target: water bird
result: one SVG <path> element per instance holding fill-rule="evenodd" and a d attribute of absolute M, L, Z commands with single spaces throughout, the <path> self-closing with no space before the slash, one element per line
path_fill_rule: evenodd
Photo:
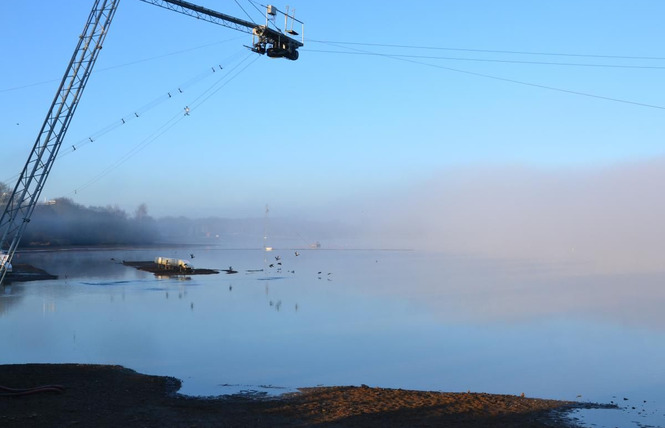
<path fill-rule="evenodd" d="M 281 259 L 281 256 L 277 255 L 279 256 L 275 256 L 275 260 L 278 261 Z"/>
<path fill-rule="evenodd" d="M 192 253 L 191 252 L 190 256 L 192 259 L 195 258 L 194 254 Z"/>
<path fill-rule="evenodd" d="M 294 253 L 296 257 L 300 255 L 301 254 L 297 251 L 294 252 Z"/>

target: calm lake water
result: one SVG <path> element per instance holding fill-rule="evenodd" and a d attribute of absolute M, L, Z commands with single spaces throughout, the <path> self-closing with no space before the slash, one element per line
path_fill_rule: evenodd
<path fill-rule="evenodd" d="M 329 385 L 361 385 L 427 390 L 503 393 L 555 399 L 618 403 L 623 410 L 582 411 L 574 414 L 587 425 L 614 427 L 665 426 L 665 273 L 587 274 L 581 266 L 484 259 L 411 251 L 300 250 L 297 257 L 293 250 L 233 250 L 201 246 L 140 250 L 105 250 L 22 253 L 14 263 L 30 263 L 60 276 L 58 280 L 18 283 L 0 290 L 0 363 L 59 362 L 119 364 L 147 374 L 168 375 L 183 379 L 182 394 L 216 395 L 245 390 L 265 390 L 276 393 L 302 386 Z M 163 279 L 119 264 L 123 260 L 151 260 L 158 256 L 188 259 L 197 267 L 225 269 L 232 265 L 239 273 Z"/>

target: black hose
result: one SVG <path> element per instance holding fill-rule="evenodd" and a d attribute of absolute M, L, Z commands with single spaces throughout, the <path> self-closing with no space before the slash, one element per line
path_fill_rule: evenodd
<path fill-rule="evenodd" d="M 52 392 L 63 393 L 66 387 L 59 385 L 44 385 L 36 387 L 30 388 L 19 389 L 6 387 L 0 385 L 0 397 L 18 396 L 22 396 L 27 395 L 44 392 Z"/>

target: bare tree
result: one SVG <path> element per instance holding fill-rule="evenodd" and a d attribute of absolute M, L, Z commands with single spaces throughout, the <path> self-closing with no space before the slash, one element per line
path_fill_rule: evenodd
<path fill-rule="evenodd" d="M 11 192 L 9 187 L 4 183 L 0 181 L 0 209 L 4 209 L 4 207 L 9 197 Z"/>

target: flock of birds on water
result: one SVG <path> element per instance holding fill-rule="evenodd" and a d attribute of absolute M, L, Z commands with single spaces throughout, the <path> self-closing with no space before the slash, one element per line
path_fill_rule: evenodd
<path fill-rule="evenodd" d="M 275 261 L 268 264 L 267 269 L 275 269 L 275 273 L 282 273 L 282 266 L 283 266 L 281 257 L 281 255 L 274 256 Z M 323 271 L 317 271 L 318 279 L 321 279 L 325 276 L 329 282 L 332 280 L 332 272 L 328 272 L 324 275 Z M 230 274 L 236 274 L 239 272 L 230 265 L 227 269 L 221 269 L 221 271 Z M 264 272 L 264 269 L 248 269 L 245 273 L 251 274 L 253 273 Z M 297 250 L 293 252 L 295 257 L 299 257 L 301 253 Z M 287 273 L 295 274 L 295 270 L 288 270 Z M 194 260 L 195 255 L 192 253 L 190 253 L 190 258 Z"/>
<path fill-rule="evenodd" d="M 250 269 L 246 270 L 247 274 L 259 273 L 260 272 L 265 272 L 269 269 L 274 269 L 275 273 L 282 273 L 282 259 L 280 255 L 276 255 L 274 258 L 274 262 L 269 263 L 266 269 Z M 320 280 L 325 277 L 328 281 L 332 281 L 332 272 L 325 273 L 322 271 L 317 271 L 317 278 Z M 280 311 L 282 304 L 281 300 L 276 302 L 270 300 L 268 305 L 278 311 Z M 220 271 L 230 274 L 236 274 L 239 272 L 231 266 L 227 269 L 220 269 Z M 296 250 L 294 253 L 294 257 L 299 257 L 301 253 Z M 190 259 L 194 259 L 195 257 L 194 253 L 189 254 Z M 295 311 L 297 312 L 300 306 L 296 303 L 295 306 Z M 287 273 L 295 274 L 295 270 L 288 270 Z M 229 284 L 229 291 L 233 291 L 233 285 Z M 194 304 L 192 301 L 191 306 L 191 310 L 194 310 Z M 112 257 L 111 261 L 118 261 Z M 266 284 L 266 293 L 268 289 Z M 166 295 L 168 299 L 168 291 Z M 182 298 L 181 294 L 180 298 Z"/>

